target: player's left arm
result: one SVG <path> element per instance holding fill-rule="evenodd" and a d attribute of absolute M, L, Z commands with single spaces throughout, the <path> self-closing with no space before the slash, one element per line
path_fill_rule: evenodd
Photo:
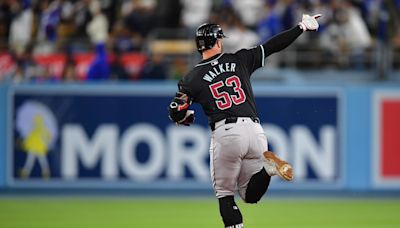
<path fill-rule="evenodd" d="M 172 100 L 168 108 L 169 112 L 169 118 L 177 124 L 180 125 L 184 125 L 188 126 L 194 122 L 194 110 L 189 110 L 189 108 L 192 102 L 192 98 L 191 98 L 185 93 L 181 91 L 178 91 Z"/>
<path fill-rule="evenodd" d="M 264 58 L 276 52 L 283 50 L 296 40 L 304 31 L 314 31 L 318 30 L 319 26 L 317 18 L 321 17 L 321 13 L 313 16 L 303 15 L 302 20 L 298 25 L 290 29 L 280 33 L 273 37 L 261 46 L 264 52 Z"/>

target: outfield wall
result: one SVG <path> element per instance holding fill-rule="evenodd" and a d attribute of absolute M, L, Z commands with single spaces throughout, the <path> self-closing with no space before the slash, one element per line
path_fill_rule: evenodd
<path fill-rule="evenodd" d="M 0 188 L 7 189 L 35 188 L 42 189 L 106 189 L 167 190 L 173 189 L 190 190 L 210 190 L 208 149 L 210 132 L 204 115 L 198 106 L 194 106 L 196 113 L 196 123 L 193 127 L 176 126 L 167 119 L 167 106 L 176 89 L 176 83 L 140 83 L 128 85 L 107 84 L 85 85 L 0 85 Z M 270 85 L 257 82 L 254 88 L 259 115 L 266 131 L 270 147 L 295 166 L 296 180 L 289 184 L 280 182 L 277 178 L 271 188 L 278 190 L 299 189 L 309 190 L 368 191 L 388 189 L 400 192 L 400 160 L 398 131 L 400 127 L 400 87 L 385 85 L 348 85 L 344 86 L 320 85 Z"/>

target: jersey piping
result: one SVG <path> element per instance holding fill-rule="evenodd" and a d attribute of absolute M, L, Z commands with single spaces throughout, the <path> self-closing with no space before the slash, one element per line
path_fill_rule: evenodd
<path fill-rule="evenodd" d="M 265 54 L 263 45 L 260 45 L 262 54 L 261 65 L 263 67 L 265 63 Z"/>

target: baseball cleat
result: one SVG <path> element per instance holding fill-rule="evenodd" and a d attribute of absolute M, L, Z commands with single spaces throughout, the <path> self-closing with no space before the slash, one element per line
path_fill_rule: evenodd
<path fill-rule="evenodd" d="M 284 161 L 277 157 L 274 153 L 270 151 L 267 151 L 263 153 L 265 160 L 268 166 L 267 171 L 266 169 L 267 172 L 270 176 L 277 175 L 281 177 L 283 179 L 287 181 L 292 181 L 293 179 L 293 171 L 292 167 L 288 162 Z"/>

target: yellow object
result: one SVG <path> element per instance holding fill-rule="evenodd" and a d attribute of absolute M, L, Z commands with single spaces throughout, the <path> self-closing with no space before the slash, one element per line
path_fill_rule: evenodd
<path fill-rule="evenodd" d="M 23 147 L 25 151 L 29 153 L 33 153 L 39 155 L 46 155 L 48 152 L 48 148 L 51 137 L 51 135 L 44 123 L 43 118 L 41 115 L 36 115 L 33 119 L 33 123 L 34 125 L 32 130 L 29 134 L 24 140 L 23 143 Z"/>

